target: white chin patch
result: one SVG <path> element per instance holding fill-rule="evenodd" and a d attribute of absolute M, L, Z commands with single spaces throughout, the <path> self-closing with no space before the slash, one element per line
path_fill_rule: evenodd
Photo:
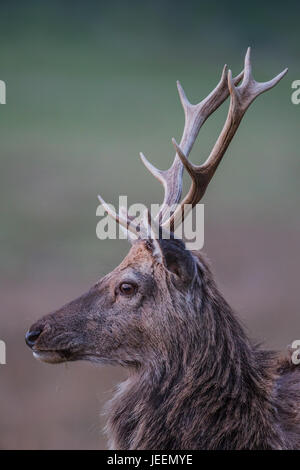
<path fill-rule="evenodd" d="M 55 363 L 64 362 L 60 355 L 54 351 L 33 351 L 33 354 L 34 358 L 42 362 L 53 363 Z"/>

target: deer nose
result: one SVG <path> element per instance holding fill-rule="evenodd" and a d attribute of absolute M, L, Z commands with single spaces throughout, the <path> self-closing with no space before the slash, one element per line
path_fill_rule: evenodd
<path fill-rule="evenodd" d="M 34 346 L 42 331 L 43 330 L 37 329 L 35 330 L 30 330 L 26 333 L 25 340 L 28 346 L 31 348 Z"/>

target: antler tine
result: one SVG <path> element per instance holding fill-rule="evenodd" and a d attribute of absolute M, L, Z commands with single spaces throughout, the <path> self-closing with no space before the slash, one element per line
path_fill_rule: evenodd
<path fill-rule="evenodd" d="M 165 181 L 164 177 L 163 176 L 163 171 L 158 169 L 152 164 L 151 164 L 142 152 L 139 153 L 140 157 L 146 168 L 164 185 Z"/>
<path fill-rule="evenodd" d="M 244 78 L 240 86 L 236 86 L 230 70 L 228 72 L 228 87 L 230 95 L 230 104 L 226 120 L 223 128 L 210 154 L 205 163 L 199 166 L 194 165 L 188 161 L 187 156 L 182 147 L 176 143 L 175 138 L 173 141 L 176 151 L 182 163 L 192 178 L 192 182 L 188 193 L 180 205 L 171 216 L 168 220 L 163 222 L 163 228 L 167 228 L 173 231 L 183 221 L 183 217 L 201 200 L 209 183 L 213 176 L 235 133 L 247 109 L 256 97 L 275 86 L 283 77 L 287 72 L 287 68 L 270 81 L 261 83 L 254 80 L 251 70 L 250 48 L 248 48 L 245 58 Z M 182 210 L 186 204 L 185 211 Z"/>
<path fill-rule="evenodd" d="M 225 100 L 229 96 L 229 92 L 227 84 L 227 64 L 223 69 L 220 81 L 212 92 L 198 104 L 191 104 L 187 98 L 183 88 L 178 80 L 177 85 L 180 100 L 184 110 L 185 118 L 185 124 L 183 133 L 180 144 L 186 156 L 188 156 L 199 133 L 200 129 L 206 120 Z M 172 165 L 168 170 L 159 170 L 150 163 L 142 153 L 139 154 L 146 168 L 161 182 L 165 190 L 164 199 L 159 212 L 156 218 L 159 222 L 163 222 L 165 215 L 170 215 L 169 211 L 172 206 L 178 203 L 181 197 L 182 189 L 182 182 L 183 164 L 177 153 L 175 156 Z M 244 75 L 242 71 L 238 76 L 234 78 L 234 83 L 238 84 Z"/>
<path fill-rule="evenodd" d="M 287 73 L 288 69 L 285 69 L 280 73 L 272 79 L 266 82 L 259 82 L 255 81 L 252 75 L 251 54 L 251 49 L 252 48 L 248 47 L 245 57 L 244 74 L 244 78 L 242 83 L 238 89 L 239 93 L 241 97 L 240 102 L 244 101 L 244 105 L 247 109 L 257 96 L 266 91 L 274 87 L 283 77 Z M 232 84 L 230 82 L 229 86 Z M 229 81 L 232 82 L 232 80 Z"/>
<path fill-rule="evenodd" d="M 124 215 L 118 214 L 112 209 L 111 205 L 107 204 L 104 200 L 99 194 L 98 198 L 101 204 L 109 215 L 112 218 L 119 224 L 127 230 L 132 233 L 136 236 L 138 237 L 140 232 L 139 227 L 132 222 L 131 218 L 127 215 L 125 219 L 125 213 Z"/>
<path fill-rule="evenodd" d="M 192 106 L 192 105 L 187 98 L 187 97 L 183 88 L 179 80 L 178 79 L 176 83 L 177 85 L 178 92 L 180 99 L 181 103 L 185 113 L 187 108 Z M 224 69 L 226 66 L 225 64 Z"/>

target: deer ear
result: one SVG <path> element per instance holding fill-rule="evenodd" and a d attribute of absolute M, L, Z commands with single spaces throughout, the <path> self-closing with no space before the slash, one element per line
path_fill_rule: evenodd
<path fill-rule="evenodd" d="M 181 272 L 180 265 L 177 258 L 171 254 L 169 253 L 168 253 L 164 255 L 164 263 L 167 269 L 178 277 L 180 278 L 181 276 Z"/>
<path fill-rule="evenodd" d="M 146 248 L 150 250 L 156 261 L 164 265 L 166 269 L 175 275 L 175 276 L 183 281 L 189 281 L 195 276 L 195 261 L 191 253 L 185 248 L 185 244 L 179 239 L 171 238 L 160 238 L 160 228 L 152 218 L 150 213 L 147 209 L 144 215 L 143 227 L 145 231 L 146 238 L 145 243 Z"/>
<path fill-rule="evenodd" d="M 145 245 L 157 262 L 163 264 L 168 271 L 176 276 L 176 279 L 178 279 L 184 283 L 189 283 L 194 278 L 196 271 L 196 264 L 193 256 L 190 251 L 186 250 L 184 243 L 180 240 L 175 239 L 171 240 L 157 239 L 149 239 L 145 241 Z"/>
<path fill-rule="evenodd" d="M 196 271 L 196 266 L 194 258 L 190 251 L 186 249 L 184 243 L 180 240 L 175 239 L 171 240 L 166 240 L 162 239 L 157 241 L 159 244 L 162 256 L 163 263 L 167 269 L 183 282 L 190 282 L 194 278 Z"/>

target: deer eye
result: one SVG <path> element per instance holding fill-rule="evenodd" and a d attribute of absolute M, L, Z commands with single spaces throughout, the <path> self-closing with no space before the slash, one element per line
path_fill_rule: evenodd
<path fill-rule="evenodd" d="M 131 296 L 132 295 L 136 292 L 137 288 L 136 284 L 124 282 L 120 284 L 119 289 L 121 293 L 122 294 L 127 296 Z"/>

